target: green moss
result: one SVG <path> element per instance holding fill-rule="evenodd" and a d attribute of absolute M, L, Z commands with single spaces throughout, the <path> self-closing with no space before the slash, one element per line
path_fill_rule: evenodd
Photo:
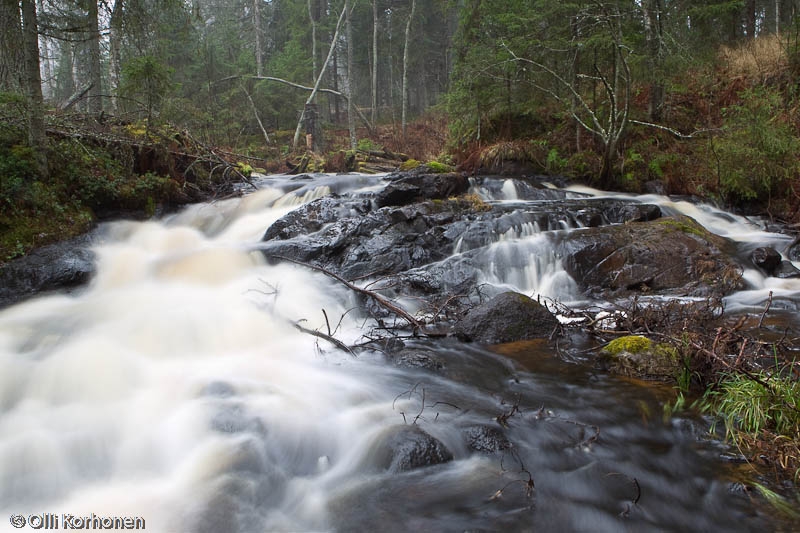
<path fill-rule="evenodd" d="M 408 159 L 400 165 L 400 170 L 405 171 L 411 170 L 416 168 L 420 166 L 421 164 L 418 160 L 412 159 Z"/>
<path fill-rule="evenodd" d="M 430 172 L 438 174 L 452 172 L 453 168 L 448 165 L 435 161 L 431 161 L 426 164 Z"/>
<path fill-rule="evenodd" d="M 651 350 L 652 346 L 652 341 L 646 337 L 635 335 L 630 335 L 628 336 L 620 337 L 610 342 L 603 350 L 606 354 L 613 355 L 618 355 L 623 352 L 626 352 L 634 354 Z"/>
<path fill-rule="evenodd" d="M 709 237 L 709 233 L 696 222 L 688 217 L 681 217 L 680 219 L 672 218 L 666 218 L 659 220 L 659 223 L 670 228 L 684 233 L 696 235 L 705 238 Z"/>

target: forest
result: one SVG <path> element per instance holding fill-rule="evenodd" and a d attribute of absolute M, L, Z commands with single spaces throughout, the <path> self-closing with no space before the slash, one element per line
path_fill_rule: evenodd
<path fill-rule="evenodd" d="M 366 169 L 364 160 L 380 151 L 414 161 L 433 161 L 467 172 L 516 172 L 565 176 L 608 189 L 689 194 L 789 223 L 799 221 L 797 72 L 800 67 L 800 33 L 794 0 L 604 0 L 555 2 L 548 0 L 117 0 L 111 3 L 80 0 L 3 0 L 0 32 L 0 262 L 19 256 L 34 247 L 84 231 L 98 219 L 133 210 L 148 216 L 182 203 L 228 194 L 253 171 Z"/>

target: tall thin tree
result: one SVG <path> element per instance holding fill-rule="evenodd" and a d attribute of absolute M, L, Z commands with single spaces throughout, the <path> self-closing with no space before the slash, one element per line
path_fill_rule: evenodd
<path fill-rule="evenodd" d="M 24 71 L 23 84 L 27 100 L 28 135 L 30 144 L 35 150 L 38 169 L 41 174 L 47 175 L 47 157 L 46 152 L 47 142 L 44 118 L 44 108 L 41 82 L 39 48 L 38 41 L 38 25 L 35 0 L 21 0 L 22 26 L 22 35 L 24 62 Z"/>
<path fill-rule="evenodd" d="M 355 149 L 357 146 L 355 123 L 355 107 L 354 98 L 355 94 L 354 87 L 355 80 L 354 71 L 354 59 L 351 2 L 350 0 L 345 0 L 346 24 L 347 58 L 347 71 L 348 85 L 347 89 L 348 99 L 348 126 L 350 139 L 351 149 Z"/>
<path fill-rule="evenodd" d="M 401 123 L 403 140 L 405 139 L 407 134 L 407 119 L 408 97 L 408 72 L 410 35 L 412 23 L 414 16 L 416 4 L 416 0 L 412 0 L 411 8 L 405 30 L 405 39 L 403 57 L 402 99 L 402 110 Z"/>

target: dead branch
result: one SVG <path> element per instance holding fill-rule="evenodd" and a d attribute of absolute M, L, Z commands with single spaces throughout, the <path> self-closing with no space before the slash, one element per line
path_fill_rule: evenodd
<path fill-rule="evenodd" d="M 357 357 L 353 350 L 346 345 L 342 342 L 330 335 L 320 332 L 316 330 L 312 330 L 304 327 L 299 324 L 299 322 L 294 322 L 294 327 L 300 331 L 306 333 L 315 337 L 323 339 L 333 344 L 338 348 L 348 353 L 353 357 Z"/>
<path fill-rule="evenodd" d="M 283 256 L 270 254 L 266 257 L 296 264 L 322 273 L 337 281 L 356 293 L 372 298 L 377 304 L 397 316 L 407 321 L 413 328 L 416 333 L 423 324 L 406 311 L 379 294 L 373 291 L 361 288 L 346 280 L 340 276 L 322 267 Z"/>

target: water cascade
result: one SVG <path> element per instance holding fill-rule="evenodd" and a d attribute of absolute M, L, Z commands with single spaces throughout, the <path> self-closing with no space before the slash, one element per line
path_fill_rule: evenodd
<path fill-rule="evenodd" d="M 97 272 L 88 286 L 72 294 L 52 293 L 0 310 L 0 531 L 17 531 L 6 517 L 20 514 L 27 520 L 50 512 L 64 520 L 66 516 L 141 517 L 152 532 L 564 530 L 618 531 L 623 530 L 746 531 L 772 524 L 749 500 L 730 492 L 731 469 L 718 459 L 724 447 L 704 434 L 704 426 L 688 417 L 662 421 L 658 390 L 596 372 L 591 366 L 561 362 L 546 344 L 530 346 L 516 360 L 447 338 L 408 341 L 409 347 L 435 365 L 435 371 L 389 363 L 380 351 L 350 355 L 296 328 L 334 332 L 345 344 L 357 344 L 368 329 L 354 294 L 321 273 L 288 263 L 269 264 L 255 247 L 267 227 L 298 205 L 327 194 L 365 194 L 383 187 L 381 177 L 321 175 L 302 180 L 285 177 L 262 178 L 258 192 L 236 199 L 193 206 L 160 221 L 112 223 L 103 228 L 95 246 Z M 502 203 L 506 210 L 494 233 L 476 236 L 466 232 L 449 262 L 468 255 L 479 265 L 484 284 L 571 301 L 580 298 L 575 284 L 552 253 L 546 234 L 582 227 L 579 216 L 558 217 L 547 202 L 603 196 L 598 190 L 543 191 L 547 197 L 528 198 L 522 182 L 501 180 L 482 189 L 485 201 Z M 704 225 L 740 241 L 784 240 L 737 218 L 662 198 L 646 200 L 693 215 Z M 752 289 L 730 299 L 743 305 L 769 289 L 796 298 L 799 282 L 752 277 Z M 434 465 L 413 469 L 421 454 Z"/>

